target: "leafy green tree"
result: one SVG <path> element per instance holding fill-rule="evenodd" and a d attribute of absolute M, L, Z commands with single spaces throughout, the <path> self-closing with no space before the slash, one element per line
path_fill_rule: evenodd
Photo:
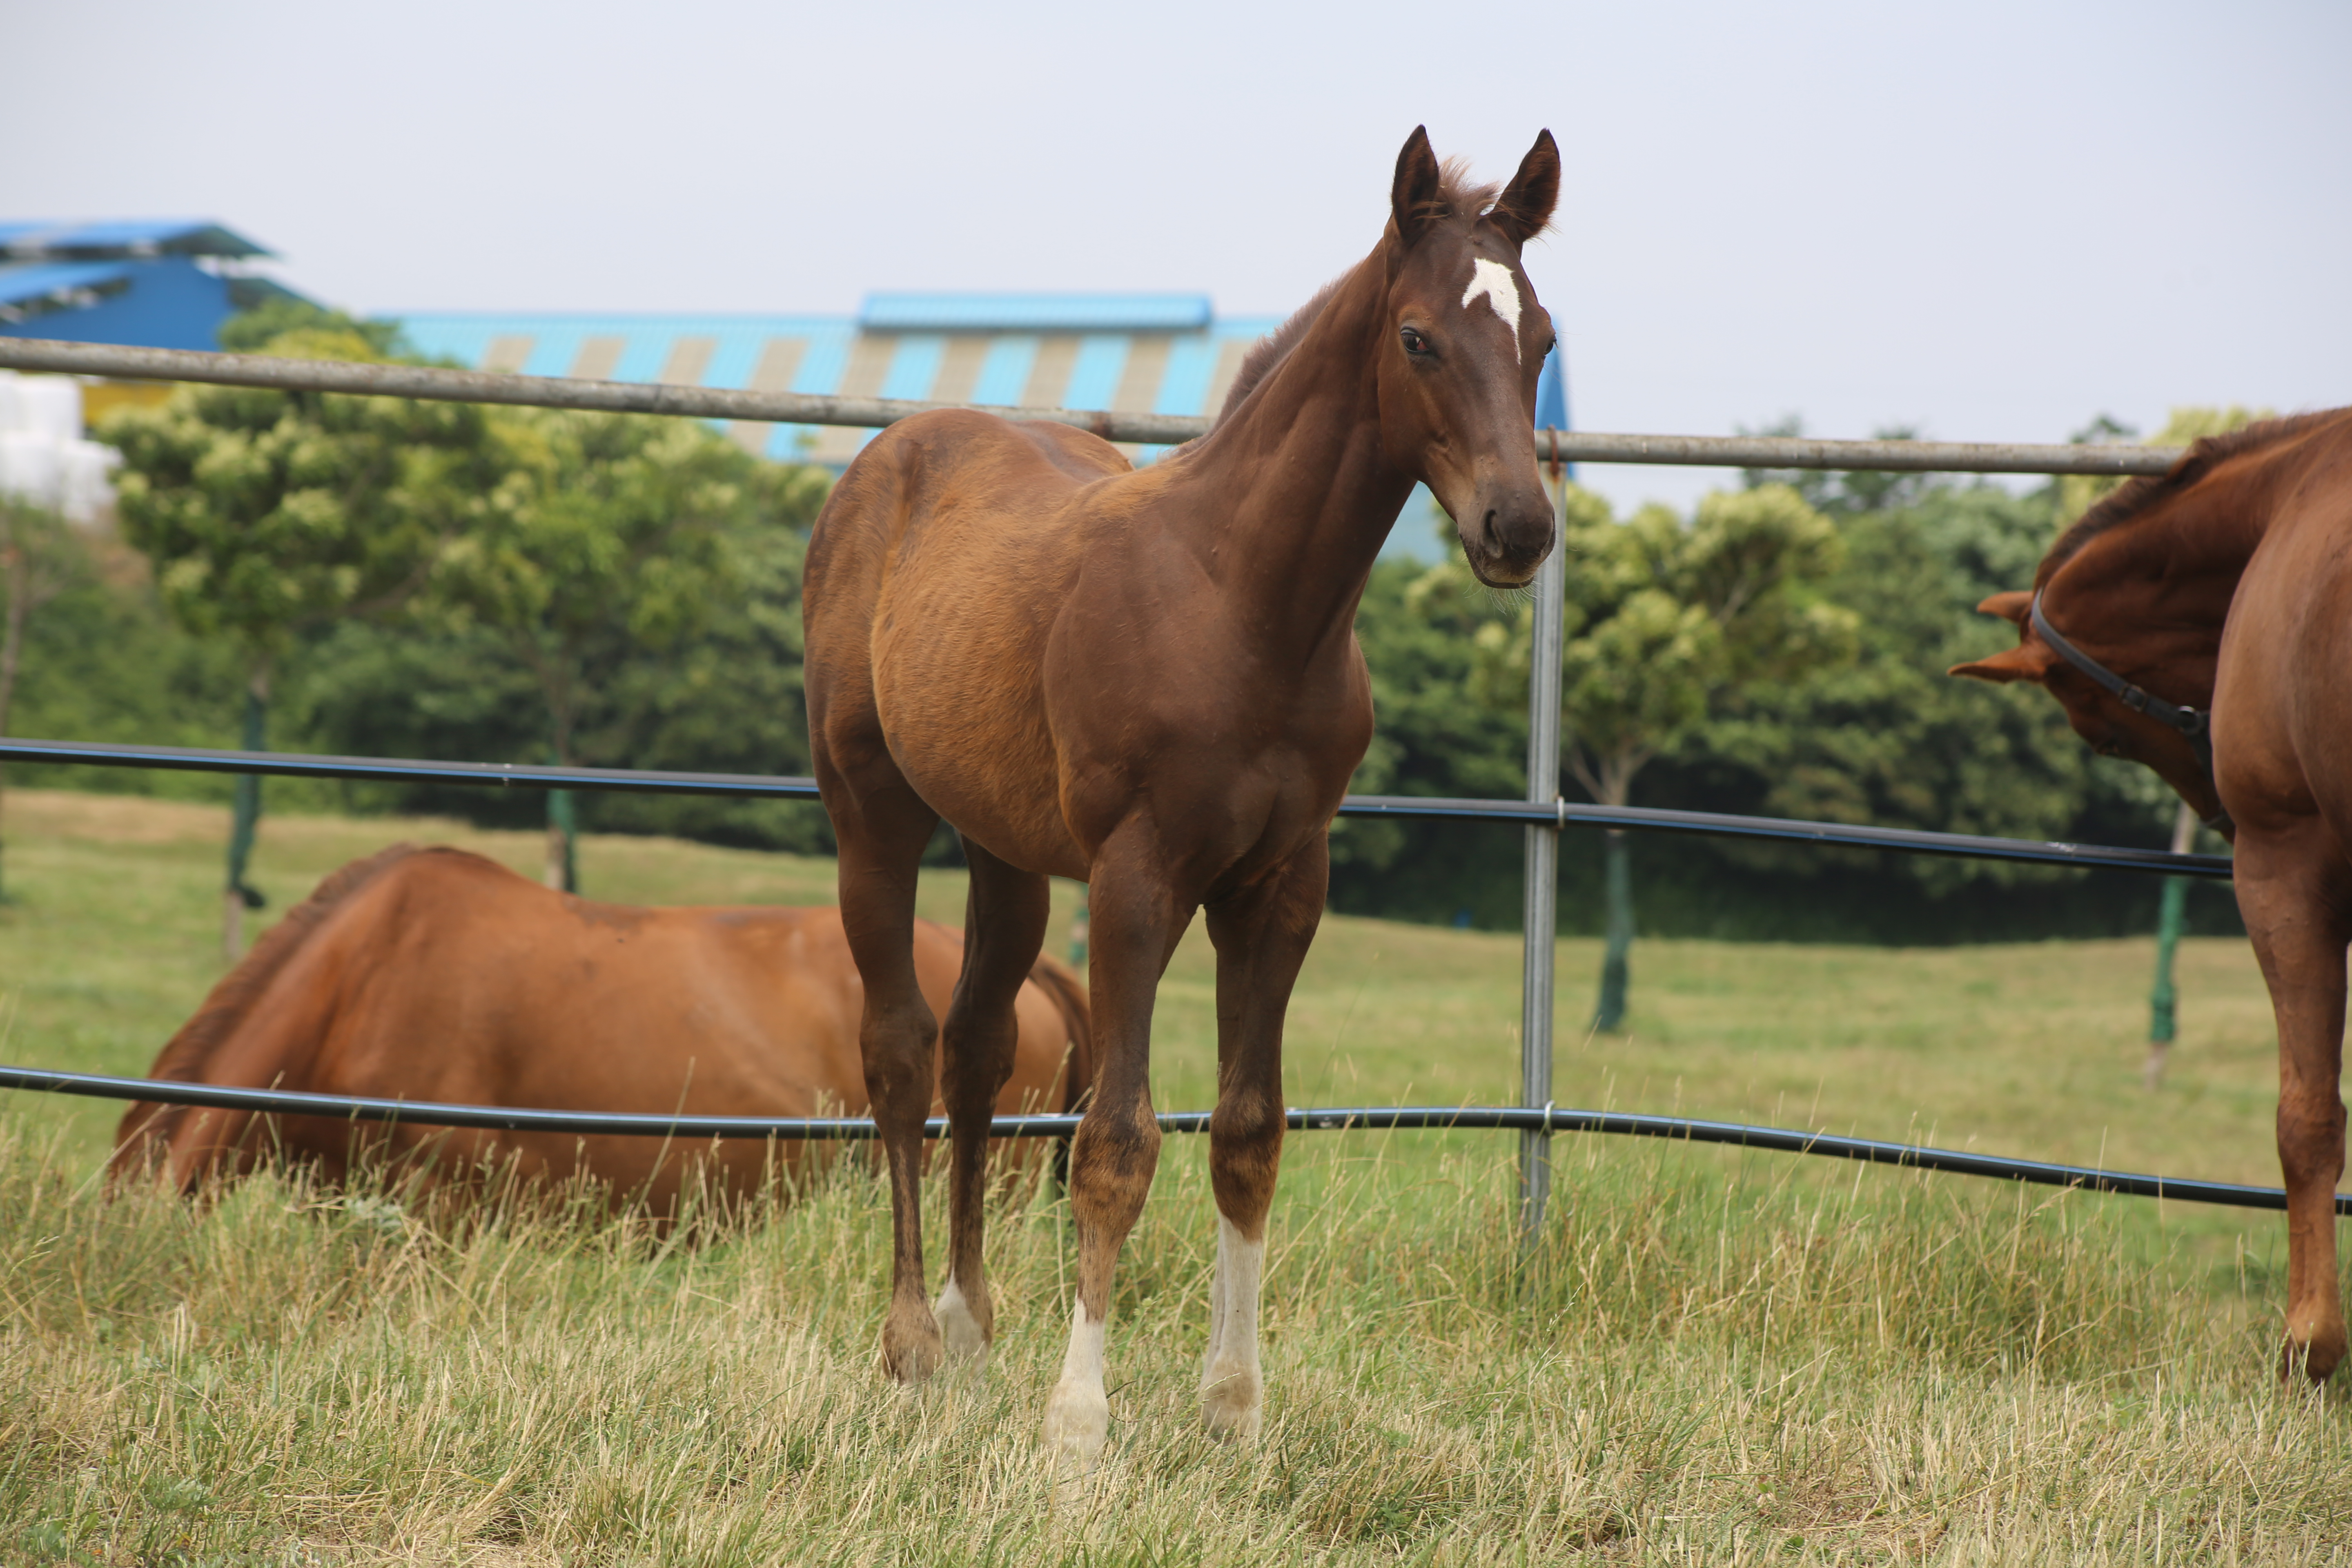
<path fill-rule="evenodd" d="M 57 512 L 0 491 L 0 578 L 5 578 L 5 618 L 0 624 L 0 736 L 7 735 L 30 621 L 35 612 L 52 600 L 88 568 L 87 554 L 69 523 Z M 5 796 L 5 764 L 0 764 L 0 796 Z M 0 879 L 0 901 L 6 901 L 5 881 Z"/>
<path fill-rule="evenodd" d="M 231 316 L 220 327 L 215 336 L 223 352 L 281 353 L 287 351 L 272 346 L 278 339 L 295 333 L 358 338 L 366 344 L 370 356 L 389 359 L 400 353 L 401 329 L 397 321 L 362 319 L 291 296 L 279 296 Z"/>
<path fill-rule="evenodd" d="M 100 435 L 124 455 L 117 501 L 125 534 L 150 560 L 163 605 L 185 628 L 236 644 L 247 669 L 242 747 L 264 750 L 273 674 L 302 637 L 341 617 L 394 614 L 424 582 L 443 540 L 479 510 L 499 473 L 483 412 L 472 405 L 191 385 L 157 409 L 126 409 L 106 421 Z M 237 784 L 224 900 L 224 951 L 232 961 L 242 952 L 243 912 L 261 902 L 246 876 L 260 812 L 259 779 L 247 774 Z M 304 330 L 283 334 L 262 345 L 278 355 L 366 361 L 380 357 L 368 340 L 349 333 Z"/>
<path fill-rule="evenodd" d="M 1627 805 L 1639 773 L 1663 753 L 1703 742 L 1707 720 L 1740 692 L 1841 662 L 1852 652 L 1855 616 L 1820 596 L 1819 584 L 1842 563 L 1844 547 L 1833 524 L 1790 486 L 1707 495 L 1687 524 L 1664 506 L 1648 506 L 1620 524 L 1603 498 L 1570 487 L 1562 540 L 1568 561 L 1563 658 L 1563 764 L 1598 804 Z M 1613 1030 L 1622 1025 L 1629 985 L 1633 913 L 1629 851 L 1623 833 L 1603 834 L 1608 938 L 1594 1027 Z M 1524 706 L 1534 609 L 1527 605 L 1509 624 L 1491 623 L 1478 633 L 1489 704 Z"/>
<path fill-rule="evenodd" d="M 808 526 L 828 487 L 824 470 L 761 465 L 758 511 L 732 530 L 740 574 L 735 591 L 715 597 L 700 629 L 658 648 L 639 644 L 621 626 L 589 638 L 583 654 L 573 747 L 581 763 L 709 772 L 803 773 L 811 770 L 802 683 L 801 572 Z M 395 626 L 346 621 L 305 653 L 299 711 L 290 715 L 323 751 L 541 763 L 548 753 L 549 718 L 536 679 L 491 627 L 413 616 Z M 833 847 L 823 809 L 814 803 L 746 797 L 595 792 L 577 800 L 583 830 L 658 833 L 754 847 L 824 855 Z M 355 788 L 354 806 L 462 816 L 488 826 L 544 826 L 544 803 L 527 793 L 404 784 Z"/>
<path fill-rule="evenodd" d="M 470 529 L 444 542 L 432 566 L 427 607 L 446 629 L 483 629 L 532 678 L 543 706 L 549 750 L 560 765 L 581 763 L 582 721 L 594 704 L 592 661 L 617 637 L 626 647 L 660 652 L 691 641 L 709 625 L 719 605 L 742 593 L 751 572 L 742 537 L 772 502 L 777 473 L 703 426 L 688 422 L 566 412 L 517 411 L 494 421 L 504 474 Z M 547 879 L 549 885 L 576 890 L 575 825 L 569 791 L 549 791 Z"/>
<path fill-rule="evenodd" d="M 1988 595 L 2029 580 L 2050 538 L 2048 504 L 1985 485 L 1931 489 L 1904 510 L 1849 512 L 1838 525 L 1845 545 L 1843 563 L 1820 584 L 1823 597 L 1854 614 L 1858 645 L 1853 659 L 1740 693 L 1712 718 L 1706 742 L 1712 754 L 1759 782 L 1762 812 L 1793 817 L 2040 839 L 2069 837 L 2094 790 L 2091 759 L 2068 735 L 2055 705 L 2021 703 L 2006 691 L 1948 679 L 1946 668 L 1983 652 L 1994 629 L 1972 606 Z M 1908 856 L 1886 863 L 1883 873 L 1943 894 L 1974 880 L 2012 881 L 2035 873 L 2007 864 Z M 1725 858 L 1752 869 L 1790 874 L 1825 863 L 1861 868 L 1880 860 L 1868 853 L 1754 843 L 1723 847 Z"/>
<path fill-rule="evenodd" d="M 1808 505 L 1834 520 L 1863 513 L 1897 510 L 1909 506 L 1947 481 L 1934 473 L 1895 470 L 1749 469 L 1742 470 L 1742 488 L 1752 489 L 1769 484 L 1784 485 L 1795 490 Z M 1791 415 L 1759 428 L 1735 427 L 1740 436 L 1801 438 L 1806 433 L 1802 417 Z M 1918 439 L 1917 426 L 1897 424 L 1874 429 L 1871 438 L 1885 442 Z"/>

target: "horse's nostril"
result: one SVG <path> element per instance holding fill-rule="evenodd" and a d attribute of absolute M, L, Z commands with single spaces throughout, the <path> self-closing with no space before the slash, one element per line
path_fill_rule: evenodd
<path fill-rule="evenodd" d="M 1492 550 L 1499 552 L 1502 546 L 1496 529 L 1497 510 L 1490 508 L 1485 514 L 1482 525 L 1482 535 L 1485 542 Z"/>

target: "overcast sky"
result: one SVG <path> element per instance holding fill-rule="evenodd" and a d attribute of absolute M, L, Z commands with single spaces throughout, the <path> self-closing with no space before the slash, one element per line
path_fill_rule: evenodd
<path fill-rule="evenodd" d="M 282 253 L 282 277 L 312 296 L 370 313 L 415 309 L 848 311 L 872 289 L 1205 290 L 1225 314 L 1286 311 L 1377 239 L 1395 153 L 1413 125 L 1502 178 L 1544 125 L 1559 138 L 1569 168 L 1554 234 L 1528 248 L 1528 268 L 1569 346 L 1575 422 L 1591 430 L 1717 434 L 1799 413 L 1814 434 L 1858 437 L 1898 422 L 1948 439 L 2061 439 L 2101 411 L 2150 427 L 2176 403 L 2240 401 L 2290 411 L 2352 401 L 2352 6 L 2335 0 L 2201 4 L 1728 4 L 1004 5 L 668 4 L 212 0 L 202 5 L 13 0 L 0 123 L 0 217 L 214 216 Z M 1622 500 L 1688 498 L 1720 474 L 1587 467 L 1586 479 Z"/>

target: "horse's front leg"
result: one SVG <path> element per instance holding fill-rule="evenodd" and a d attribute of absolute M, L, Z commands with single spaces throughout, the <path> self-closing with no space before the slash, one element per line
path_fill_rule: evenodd
<path fill-rule="evenodd" d="M 1115 837 L 1097 858 L 1089 885 L 1090 990 L 1099 1055 L 1095 1093 L 1071 1145 L 1069 1191 L 1076 1237 L 1077 1274 L 1071 1334 L 1061 1375 L 1047 1402 L 1043 1436 L 1066 1475 L 1091 1469 L 1108 1436 L 1108 1402 L 1104 1385 L 1106 1333 L 1116 1260 L 1150 1191 L 1161 1140 L 1150 1101 L 1148 1079 L 1150 1032 L 1157 984 L 1192 912 L 1176 896 L 1149 844 Z"/>
<path fill-rule="evenodd" d="M 2280 1375 L 2291 1376 L 2298 1366 L 2314 1382 L 2324 1381 L 2345 1357 L 2347 1340 L 2338 1282 L 2335 1192 L 2344 1166 L 2346 1114 L 2340 1093 L 2341 1054 L 2346 1015 L 2347 936 L 2352 936 L 2352 889 L 2345 888 L 2340 850 L 2306 841 L 2325 834 L 2315 817 L 2303 835 L 2240 832 L 2235 880 L 2241 908 L 2272 996 L 2279 1040 L 2281 1081 L 2276 1138 L 2288 1199 L 2289 1298 Z"/>
<path fill-rule="evenodd" d="M 1208 928 L 1218 953 L 1219 1090 L 1212 1122 L 1212 1180 L 1219 1213 L 1216 1268 L 1201 1387 L 1204 1421 L 1213 1435 L 1253 1440 L 1261 1429 L 1264 1383 L 1258 1332 L 1259 1297 L 1265 1247 L 1265 1225 L 1277 1177 L 1286 1111 L 1281 1078 L 1282 1030 L 1289 996 L 1318 926 L 1328 887 L 1328 848 L 1321 835 L 1267 880 L 1208 906 Z"/>

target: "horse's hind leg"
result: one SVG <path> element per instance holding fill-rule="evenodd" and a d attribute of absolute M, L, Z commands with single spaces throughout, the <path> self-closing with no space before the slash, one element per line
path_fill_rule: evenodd
<path fill-rule="evenodd" d="M 934 1310 L 948 1355 L 982 1357 L 992 1339 L 992 1306 L 983 1266 L 984 1204 L 989 1128 L 997 1099 L 1013 1068 L 1018 1036 L 1015 1001 L 1042 945 L 1049 911 L 1049 889 L 1045 877 L 1015 869 L 968 838 L 964 841 L 970 873 L 963 963 L 942 1031 L 942 1084 L 952 1141 L 949 1274 Z"/>
<path fill-rule="evenodd" d="M 919 862 L 939 818 L 902 780 L 853 790 L 821 747 L 816 760 L 820 783 L 839 845 L 839 895 L 844 929 L 865 988 L 860 1042 L 863 1069 L 892 1185 L 893 1291 L 882 1341 L 886 1370 L 901 1383 L 920 1382 L 934 1371 L 942 1354 L 940 1331 L 926 1300 L 919 1195 L 923 1129 L 934 1096 L 936 1022 L 918 985 L 912 953 L 912 928 Z"/>
<path fill-rule="evenodd" d="M 2326 868 L 2341 865 L 2341 851 L 2324 840 L 2325 831 L 2315 820 L 2305 836 L 2260 834 L 2242 826 L 2237 841 L 2236 885 L 2240 907 L 2273 999 L 2279 1043 L 2281 1081 L 2276 1135 L 2287 1197 L 2289 1267 L 2286 1332 L 2280 1371 L 2284 1378 L 2300 1370 L 2314 1382 L 2325 1381 L 2347 1354 L 2347 1338 L 2338 1280 L 2336 1188 L 2344 1167 L 2347 1119 L 2339 1087 L 2347 1000 L 2347 943 L 2352 929 L 2352 898 Z"/>
<path fill-rule="evenodd" d="M 1211 1122 L 1213 1189 L 1219 1210 L 1217 1259 L 1200 1393 L 1205 1424 L 1213 1435 L 1244 1440 L 1255 1438 L 1261 1425 L 1264 1381 L 1259 1352 L 1258 1313 L 1267 1217 L 1276 1181 L 1286 1121 L 1281 1079 L 1282 1030 L 1287 1002 L 1319 920 L 1328 885 L 1328 850 L 1320 837 L 1266 881 L 1208 906 L 1208 929 L 1218 952 L 1219 1093 Z"/>

